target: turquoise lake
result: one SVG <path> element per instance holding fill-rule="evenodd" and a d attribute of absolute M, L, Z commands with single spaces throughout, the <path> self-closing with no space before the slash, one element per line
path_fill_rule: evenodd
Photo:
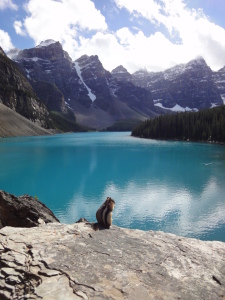
<path fill-rule="evenodd" d="M 27 137 L 0 139 L 0 189 L 16 195 L 28 194 L 36 196 L 52 210 L 61 222 L 72 223 L 83 217 L 91 221 L 95 221 L 95 212 L 108 195 L 116 201 L 116 205 L 113 215 L 113 224 L 124 227 L 146 230 L 160 230 L 177 234 L 183 236 L 199 238 L 205 240 L 216 240 L 225 241 L 225 146 L 209 144 L 169 141 L 160 141 L 140 139 L 131 137 L 129 133 L 105 133 L 96 132 L 92 133 L 79 133 L 37 137 Z"/>

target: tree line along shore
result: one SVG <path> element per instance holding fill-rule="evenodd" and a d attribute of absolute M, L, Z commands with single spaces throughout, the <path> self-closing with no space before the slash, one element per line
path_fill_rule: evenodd
<path fill-rule="evenodd" d="M 225 143 L 225 106 L 221 106 L 210 109 L 206 109 L 198 112 L 184 112 L 173 114 L 162 115 L 157 117 L 153 119 L 149 119 L 143 122 L 132 130 L 132 136 L 145 138 L 158 139 L 180 140 L 201 141 L 207 141 L 214 142 Z"/>

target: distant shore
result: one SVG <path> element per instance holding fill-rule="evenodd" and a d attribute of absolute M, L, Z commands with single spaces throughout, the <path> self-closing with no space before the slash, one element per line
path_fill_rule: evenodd
<path fill-rule="evenodd" d="M 216 141 L 212 141 L 198 140 L 182 139 L 163 139 L 157 138 L 159 139 L 155 138 L 147 138 L 142 136 L 140 137 L 141 136 L 136 136 L 132 135 L 132 134 L 131 132 L 131 137 L 143 139 L 153 140 L 162 141 L 172 141 L 176 142 L 175 141 L 183 142 L 200 143 L 211 144 L 215 144 L 223 146 L 225 145 L 225 143 Z"/>

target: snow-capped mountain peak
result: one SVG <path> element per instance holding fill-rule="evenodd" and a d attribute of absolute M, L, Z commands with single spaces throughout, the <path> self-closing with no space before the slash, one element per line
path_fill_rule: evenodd
<path fill-rule="evenodd" d="M 118 73 L 127 73 L 128 72 L 126 68 L 125 68 L 121 65 L 112 70 L 111 74 Z"/>
<path fill-rule="evenodd" d="M 197 58 L 192 60 L 185 64 L 180 64 L 168 69 L 163 72 L 165 81 L 166 80 L 173 80 L 177 77 L 186 72 L 196 68 L 201 67 L 207 68 L 207 65 L 205 61 L 202 57 L 197 57 Z"/>
<path fill-rule="evenodd" d="M 56 43 L 57 42 L 51 39 L 49 39 L 44 41 L 43 41 L 38 45 L 34 48 L 37 48 L 46 47 L 52 44 Z"/>
<path fill-rule="evenodd" d="M 116 78 L 121 81 L 130 81 L 132 77 L 132 75 L 128 72 L 126 68 L 125 68 L 121 65 L 119 66 L 114 69 L 113 69 L 111 73 L 114 78 Z"/>

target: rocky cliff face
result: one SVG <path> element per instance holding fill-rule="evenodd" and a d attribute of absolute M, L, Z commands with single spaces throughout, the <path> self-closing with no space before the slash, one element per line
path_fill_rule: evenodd
<path fill-rule="evenodd" d="M 49 113 L 45 105 L 41 102 L 39 100 L 28 81 L 19 71 L 12 61 L 6 56 L 1 49 L 0 58 L 0 102 L 7 106 L 18 113 L 22 115 L 28 119 L 42 126 L 43 127 L 48 128 L 52 125 L 49 119 Z"/>
<path fill-rule="evenodd" d="M 87 90 L 91 89 L 91 94 L 88 95 L 94 105 L 110 115 L 115 120 L 130 118 L 142 119 L 144 117 L 150 117 L 155 115 L 151 93 L 145 89 L 135 86 L 133 83 L 119 80 L 109 72 L 104 69 L 97 56 L 93 56 L 89 57 L 85 55 L 75 62 L 78 74 L 80 74 L 80 78 L 87 86 Z"/>
<path fill-rule="evenodd" d="M 42 43 L 38 46 L 34 48 L 24 50 L 20 52 L 13 56 L 17 64 L 26 77 L 27 78 L 42 102 L 46 104 L 49 110 L 55 110 L 63 113 L 67 113 L 68 111 L 65 100 L 67 95 L 65 92 L 68 88 L 68 82 L 71 76 L 71 71 L 73 74 L 72 62 L 69 56 L 62 48 L 61 44 L 57 42 L 50 41 L 50 43 Z"/>
<path fill-rule="evenodd" d="M 225 104 L 225 67 L 224 67 L 217 72 L 214 72 L 213 75 L 213 79 L 219 91 L 224 104 Z"/>
<path fill-rule="evenodd" d="M 156 106 L 163 107 L 176 110 L 176 106 L 178 105 L 177 110 L 180 106 L 180 110 L 199 110 L 205 108 L 209 108 L 223 104 L 220 93 L 214 81 L 213 73 L 202 57 L 185 64 L 176 66 L 163 72 L 153 73 L 143 70 L 137 72 L 132 75 L 133 83 L 143 87 L 151 91 Z"/>
<path fill-rule="evenodd" d="M 109 89 L 107 87 L 107 82 L 110 76 L 110 73 L 104 69 L 102 65 L 97 56 L 90 56 L 85 55 L 75 61 L 74 65 L 78 75 L 80 84 L 86 89 L 85 93 L 88 98 L 85 102 L 86 107 L 89 108 L 94 104 L 94 106 L 99 108 L 104 111 L 106 111 L 110 108 L 111 104 L 111 97 Z M 80 104 L 84 103 L 81 97 L 78 94 L 78 100 L 80 97 Z"/>

